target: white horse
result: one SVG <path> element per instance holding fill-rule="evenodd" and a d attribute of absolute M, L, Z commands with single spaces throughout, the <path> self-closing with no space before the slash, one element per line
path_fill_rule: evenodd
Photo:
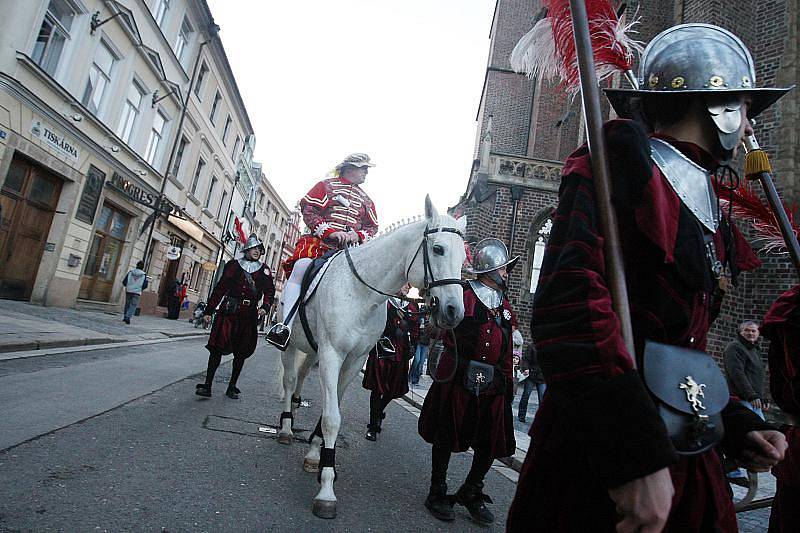
<path fill-rule="evenodd" d="M 284 404 L 278 441 L 290 445 L 293 440 L 292 424 L 299 405 L 302 385 L 309 369 L 318 359 L 322 394 L 322 415 L 310 442 L 310 448 L 304 459 L 304 470 L 319 473 L 320 490 L 314 499 L 312 511 L 319 518 L 334 518 L 336 514 L 336 498 L 333 488 L 335 477 L 335 446 L 341 423 L 340 403 L 346 389 L 362 367 L 369 352 L 380 337 L 385 327 L 388 295 L 396 294 L 407 281 L 422 290 L 433 310 L 433 319 L 442 328 L 454 328 L 464 315 L 461 270 L 465 257 L 463 237 L 467 218 L 457 220 L 447 215 L 439 215 L 426 196 L 424 219 L 401 227 L 348 251 L 353 264 L 343 252 L 334 257 L 318 288 L 306 307 L 309 326 L 318 345 L 317 353 L 312 349 L 299 321 L 295 322 L 287 350 L 282 353 Z"/>

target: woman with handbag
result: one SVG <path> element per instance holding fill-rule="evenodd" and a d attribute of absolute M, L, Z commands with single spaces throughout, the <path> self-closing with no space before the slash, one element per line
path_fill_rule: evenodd
<path fill-rule="evenodd" d="M 257 331 L 258 319 L 266 314 L 272 303 L 275 291 L 272 277 L 260 259 L 264 252 L 264 247 L 255 234 L 251 234 L 245 243 L 242 258 L 229 260 L 225 265 L 221 278 L 214 288 L 204 311 L 204 320 L 210 323 L 212 315 L 216 315 L 206 348 L 210 351 L 205 382 L 196 386 L 196 395 L 210 397 L 214 376 L 223 355 L 234 353 L 232 374 L 225 395 L 232 399 L 238 399 L 240 392 L 236 385 L 245 360 L 254 353 L 257 343 Z"/>
<path fill-rule="evenodd" d="M 368 428 L 365 438 L 375 442 L 380 432 L 386 406 L 395 398 L 400 398 L 408 392 L 408 382 L 409 362 L 414 354 L 413 347 L 419 334 L 419 327 L 416 318 L 417 306 L 413 303 L 391 297 L 387 303 L 387 319 L 383 337 L 369 353 L 362 383 L 363 388 L 371 391 L 370 398 L 370 412 Z M 400 296 L 406 296 L 411 286 L 407 285 L 401 289 Z M 390 342 L 392 346 L 387 346 L 386 339 Z"/>
<path fill-rule="evenodd" d="M 434 381 L 425 399 L 419 421 L 419 433 L 432 447 L 431 487 L 425 502 L 426 508 L 438 519 L 452 521 L 455 517 L 453 506 L 454 502 L 466 507 L 472 519 L 481 524 L 492 524 L 495 517 L 484 504 L 492 500 L 482 492 L 484 478 L 495 458 L 511 456 L 516 448 L 511 406 L 513 398 L 512 353 L 512 328 L 516 326 L 516 319 L 504 294 L 509 272 L 520 258 L 509 259 L 507 248 L 500 240 L 494 238 L 481 240 L 474 249 L 472 271 L 478 278 L 469 282 L 464 290 L 465 319 L 451 332 L 442 332 L 445 349 L 432 374 Z M 448 496 L 446 477 L 451 452 L 466 452 L 471 447 L 474 452 L 472 466 L 465 481 L 453 496 Z"/>

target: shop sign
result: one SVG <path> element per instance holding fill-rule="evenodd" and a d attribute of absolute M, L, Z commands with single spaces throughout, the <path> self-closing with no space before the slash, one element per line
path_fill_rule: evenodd
<path fill-rule="evenodd" d="M 143 189 L 132 182 L 125 179 L 119 174 L 115 172 L 108 183 L 116 189 L 129 197 L 132 201 L 154 208 L 158 202 L 158 195 Z M 161 203 L 158 210 L 164 213 L 178 213 L 176 206 L 166 198 L 162 198 Z"/>
<path fill-rule="evenodd" d="M 202 264 L 202 269 L 206 271 L 214 271 L 216 268 L 216 264 L 210 261 L 207 261 Z"/>
<path fill-rule="evenodd" d="M 62 134 L 53 130 L 49 125 L 38 120 L 33 120 L 31 127 L 31 131 L 32 135 L 45 141 L 59 152 L 69 157 L 77 162 L 79 158 L 79 152 L 75 142 Z"/>
<path fill-rule="evenodd" d="M 167 251 L 167 258 L 170 260 L 177 260 L 181 255 L 181 248 L 177 246 L 170 246 Z"/>

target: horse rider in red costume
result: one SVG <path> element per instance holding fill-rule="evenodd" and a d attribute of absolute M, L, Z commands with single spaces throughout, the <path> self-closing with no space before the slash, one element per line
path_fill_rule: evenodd
<path fill-rule="evenodd" d="M 283 267 L 288 279 L 283 290 L 283 321 L 294 307 L 300 295 L 302 279 L 308 266 L 315 259 L 329 251 L 341 249 L 364 242 L 379 230 L 374 202 L 360 187 L 365 181 L 369 168 L 375 166 L 368 155 L 363 153 L 352 153 L 336 166 L 336 176 L 320 181 L 299 201 L 304 222 L 311 232 L 301 236 L 296 245 L 293 255 L 283 263 Z M 287 322 L 275 324 L 267 334 L 266 340 L 283 351 L 288 344 L 295 312 Z"/>

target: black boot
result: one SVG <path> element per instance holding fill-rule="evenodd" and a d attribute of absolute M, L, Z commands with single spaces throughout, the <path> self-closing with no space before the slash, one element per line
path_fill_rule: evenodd
<path fill-rule="evenodd" d="M 285 351 L 289 342 L 291 334 L 291 329 L 287 326 L 281 323 L 277 323 L 271 328 L 266 335 L 266 340 L 281 351 Z"/>
<path fill-rule="evenodd" d="M 452 521 L 456 518 L 453 508 L 453 501 L 452 497 L 447 495 L 447 487 L 446 483 L 437 483 L 431 485 L 429 493 L 425 501 L 425 506 L 434 517 L 440 520 L 447 521 Z"/>
<path fill-rule="evenodd" d="M 239 399 L 239 395 L 241 391 L 236 387 L 231 385 L 229 385 L 226 391 L 226 396 L 227 396 L 232 399 Z"/>
<path fill-rule="evenodd" d="M 473 520 L 481 524 L 489 525 L 494 522 L 494 515 L 485 507 L 485 502 L 493 503 L 490 497 L 482 493 L 483 483 L 474 484 L 465 482 L 455 494 L 455 501 L 467 508 Z"/>
<path fill-rule="evenodd" d="M 374 442 L 377 440 L 377 435 L 380 431 L 380 428 L 375 428 L 371 425 L 368 425 L 368 429 L 365 436 L 366 440 L 368 440 Z"/>
<path fill-rule="evenodd" d="M 212 397 L 211 390 L 211 386 L 205 383 L 201 383 L 196 385 L 196 389 L 195 393 L 200 396 L 207 397 Z"/>

